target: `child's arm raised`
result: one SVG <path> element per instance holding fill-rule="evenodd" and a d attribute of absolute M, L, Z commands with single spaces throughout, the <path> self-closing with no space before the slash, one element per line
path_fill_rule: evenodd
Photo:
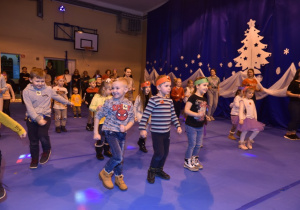
<path fill-rule="evenodd" d="M 52 89 L 52 93 L 51 98 L 52 98 L 57 101 L 64 104 L 73 105 L 73 103 L 59 95 L 60 94 L 55 93 L 57 92 Z"/>

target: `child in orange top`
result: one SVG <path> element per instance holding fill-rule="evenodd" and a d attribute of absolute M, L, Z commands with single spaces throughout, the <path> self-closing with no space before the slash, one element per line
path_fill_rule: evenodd
<path fill-rule="evenodd" d="M 181 85 L 182 85 L 182 80 L 180 78 L 176 78 L 174 79 L 175 87 L 173 87 L 171 93 L 171 97 L 173 101 L 174 106 L 177 117 L 179 119 L 180 114 L 181 110 L 181 104 L 184 98 L 184 90 Z"/>
<path fill-rule="evenodd" d="M 73 109 L 74 117 L 75 119 L 78 115 L 78 118 L 81 118 L 81 107 L 82 99 L 79 93 L 78 92 L 78 88 L 76 87 L 73 88 L 73 93 L 71 97 L 71 102 L 74 104 Z"/>

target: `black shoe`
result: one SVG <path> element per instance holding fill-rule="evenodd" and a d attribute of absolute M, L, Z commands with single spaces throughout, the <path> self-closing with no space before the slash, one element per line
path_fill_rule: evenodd
<path fill-rule="evenodd" d="M 104 160 L 104 157 L 102 153 L 103 151 L 103 146 L 99 147 L 98 148 L 96 144 L 95 143 L 96 157 L 98 160 Z"/>
<path fill-rule="evenodd" d="M 157 176 L 163 179 L 168 180 L 170 179 L 170 176 L 162 170 L 164 169 L 162 168 L 158 168 L 156 171 L 156 176 Z"/>
<path fill-rule="evenodd" d="M 153 184 L 155 181 L 156 168 L 151 168 L 151 167 L 148 169 L 147 180 L 150 184 Z"/>
<path fill-rule="evenodd" d="M 55 130 L 57 133 L 61 133 L 61 128 L 60 127 L 56 127 Z"/>
<path fill-rule="evenodd" d="M 108 157 L 112 157 L 112 153 L 109 151 L 110 147 L 108 144 L 104 144 L 103 148 L 104 146 L 104 155 Z"/>
<path fill-rule="evenodd" d="M 285 138 L 292 140 L 296 140 L 300 138 L 295 134 L 286 135 L 288 134 L 284 135 L 284 139 Z"/>
<path fill-rule="evenodd" d="M 86 126 L 86 130 L 91 131 L 93 131 L 92 126 L 91 124 L 87 124 Z"/>
<path fill-rule="evenodd" d="M 67 132 L 67 128 L 66 130 L 65 126 L 61 126 L 61 131 L 63 132 Z"/>
<path fill-rule="evenodd" d="M 75 113 L 74 118 L 77 118 L 76 114 Z"/>
<path fill-rule="evenodd" d="M 78 118 L 81 118 L 81 114 L 78 114 Z"/>
<path fill-rule="evenodd" d="M 42 153 L 41 156 L 40 160 L 40 164 L 44 164 L 47 163 L 51 154 L 51 150 L 49 150 L 47 151 Z"/>
<path fill-rule="evenodd" d="M 138 144 L 139 146 L 139 150 L 145 153 L 149 152 L 148 151 L 145 146 L 145 139 L 143 138 L 139 138 Z"/>
<path fill-rule="evenodd" d="M 38 159 L 32 159 L 30 165 L 30 169 L 36 169 L 38 166 Z"/>
<path fill-rule="evenodd" d="M 0 201 L 5 198 L 6 194 L 6 192 L 5 188 L 4 188 L 2 183 L 0 183 Z"/>

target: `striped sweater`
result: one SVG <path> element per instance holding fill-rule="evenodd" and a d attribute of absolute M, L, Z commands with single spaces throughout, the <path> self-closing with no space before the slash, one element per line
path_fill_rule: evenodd
<path fill-rule="evenodd" d="M 146 125 L 148 120 L 151 114 L 151 127 L 150 131 L 152 132 L 159 133 L 165 133 L 170 131 L 171 122 L 173 122 L 177 129 L 180 125 L 177 117 L 175 113 L 174 107 L 172 99 L 168 98 L 163 98 L 157 95 L 150 98 L 148 103 L 146 107 L 139 125 L 139 130 L 146 130 Z"/>

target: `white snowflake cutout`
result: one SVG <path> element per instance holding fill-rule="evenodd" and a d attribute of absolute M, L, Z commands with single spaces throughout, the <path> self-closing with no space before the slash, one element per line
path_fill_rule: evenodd
<path fill-rule="evenodd" d="M 281 68 L 279 67 L 277 67 L 276 72 L 276 73 L 278 76 L 281 72 Z"/>
<path fill-rule="evenodd" d="M 194 64 L 195 62 L 195 60 L 191 60 L 191 63 Z"/>
<path fill-rule="evenodd" d="M 178 69 L 178 67 L 175 67 L 174 70 L 177 71 Z"/>
<path fill-rule="evenodd" d="M 187 62 L 185 65 L 186 69 L 188 66 Z"/>
<path fill-rule="evenodd" d="M 146 64 L 149 64 L 149 61 L 147 61 Z"/>
<path fill-rule="evenodd" d="M 210 64 L 207 64 L 208 67 L 210 67 Z"/>
<path fill-rule="evenodd" d="M 202 62 L 199 62 L 198 65 L 200 67 L 203 65 Z"/>
<path fill-rule="evenodd" d="M 284 51 L 285 56 L 286 55 L 289 54 L 289 49 L 287 47 Z"/>
<path fill-rule="evenodd" d="M 233 67 L 232 66 L 232 62 L 229 62 L 228 65 L 229 68 Z"/>
<path fill-rule="evenodd" d="M 183 60 L 184 58 L 184 56 L 181 56 L 180 59 Z"/>
<path fill-rule="evenodd" d="M 224 64 L 220 63 L 220 67 L 224 66 L 222 65 Z"/>
<path fill-rule="evenodd" d="M 190 73 L 193 73 L 193 71 L 194 70 L 190 69 Z"/>
<path fill-rule="evenodd" d="M 156 60 L 154 60 L 154 65 L 156 62 Z"/>
<path fill-rule="evenodd" d="M 201 57 L 199 53 L 197 56 L 197 59 L 201 59 L 199 58 Z"/>
<path fill-rule="evenodd" d="M 164 69 L 160 68 L 158 69 L 161 71 Z"/>

